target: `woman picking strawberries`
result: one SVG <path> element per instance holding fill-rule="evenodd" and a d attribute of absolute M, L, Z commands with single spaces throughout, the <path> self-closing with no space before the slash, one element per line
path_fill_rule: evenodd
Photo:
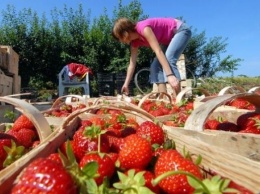
<path fill-rule="evenodd" d="M 166 83 L 168 82 L 174 90 L 177 95 L 180 90 L 180 74 L 178 70 L 176 65 L 177 61 L 184 50 L 191 36 L 191 31 L 189 27 L 184 23 L 178 19 L 170 18 L 152 18 L 143 20 L 135 23 L 130 20 L 126 18 L 119 18 L 115 23 L 113 29 L 112 34 L 114 38 L 123 43 L 130 44 L 131 46 L 131 53 L 129 66 L 128 66 L 126 79 L 124 84 L 122 87 L 122 92 L 129 93 L 129 89 L 128 86 L 133 75 L 135 70 L 137 57 L 138 53 L 138 47 L 143 46 L 150 47 L 154 52 L 156 56 L 153 61 L 150 67 L 150 71 L 151 83 L 156 83 L 158 87 L 158 92 L 166 92 Z"/>

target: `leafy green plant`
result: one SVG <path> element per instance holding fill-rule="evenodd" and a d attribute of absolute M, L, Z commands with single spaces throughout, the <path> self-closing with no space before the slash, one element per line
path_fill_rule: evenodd
<path fill-rule="evenodd" d="M 8 110 L 5 110 L 4 117 L 5 118 L 9 119 L 11 122 L 15 122 L 14 121 L 17 115 L 12 111 Z"/>

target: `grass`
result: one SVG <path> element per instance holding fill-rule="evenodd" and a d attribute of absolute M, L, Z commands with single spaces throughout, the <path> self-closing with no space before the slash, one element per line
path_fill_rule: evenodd
<path fill-rule="evenodd" d="M 211 94 L 215 94 L 219 92 L 222 89 L 228 86 L 237 86 L 242 88 L 246 91 L 247 91 L 254 87 L 259 86 L 260 88 L 260 77 L 254 77 L 256 78 L 248 77 L 220 77 L 218 78 L 208 78 L 203 81 L 198 80 L 198 88 L 202 88 L 206 90 Z"/>

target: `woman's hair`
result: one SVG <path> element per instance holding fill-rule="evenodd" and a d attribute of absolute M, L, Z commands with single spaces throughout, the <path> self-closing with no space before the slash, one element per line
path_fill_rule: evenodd
<path fill-rule="evenodd" d="M 114 26 L 112 32 L 112 36 L 117 40 L 118 40 L 122 39 L 125 35 L 126 32 L 133 32 L 137 31 L 135 29 L 136 24 L 130 20 L 126 18 L 120 18 L 115 21 Z"/>

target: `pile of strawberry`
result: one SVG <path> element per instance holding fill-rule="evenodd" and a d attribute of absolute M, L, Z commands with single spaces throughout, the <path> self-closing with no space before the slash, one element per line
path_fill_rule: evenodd
<path fill-rule="evenodd" d="M 39 138 L 38 133 L 35 128 L 33 124 L 26 116 L 22 114 L 22 115 L 18 117 L 15 121 L 13 125 L 6 128 L 6 131 L 2 132 L 0 132 L 0 170 L 4 169 L 5 168 L 18 159 L 37 145 L 39 144 Z"/>
<path fill-rule="evenodd" d="M 172 103 L 159 100 L 155 100 L 147 99 L 141 104 L 141 108 L 146 111 L 152 115 L 156 117 L 163 116 L 167 115 L 174 114 L 181 111 L 182 113 L 187 114 L 185 113 L 190 114 L 193 109 L 193 101 L 188 99 L 185 99 L 183 100 L 179 103 Z"/>
<path fill-rule="evenodd" d="M 77 104 L 77 106 L 73 106 L 69 104 L 64 104 L 58 107 L 54 108 L 49 111 L 44 113 L 44 116 L 47 117 L 66 117 L 72 113 L 73 112 L 79 109 L 82 109 L 86 107 L 86 105 L 82 103 L 78 103 L 80 104 Z"/>
<path fill-rule="evenodd" d="M 204 128 L 210 130 L 218 130 L 236 132 L 241 133 L 245 133 L 260 134 L 260 113 L 254 112 L 250 112 L 242 114 L 237 118 L 236 123 L 226 120 L 222 117 L 207 119 L 204 125 Z"/>
<path fill-rule="evenodd" d="M 254 104 L 250 103 L 248 100 L 241 98 L 236 98 L 232 100 L 227 102 L 228 103 L 224 104 L 230 106 L 240 109 L 255 110 L 255 108 Z"/>
<path fill-rule="evenodd" d="M 88 119 L 82 120 L 72 138 L 62 144 L 57 153 L 52 153 L 48 157 L 36 159 L 26 167 L 19 177 L 11 192 L 12 194 L 25 193 L 61 193 L 65 194 L 90 193 L 100 193 L 104 194 L 115 193 L 154 193 L 158 194 L 163 193 L 192 193 L 200 191 L 206 193 L 235 192 L 232 182 L 217 176 L 213 179 L 204 179 L 203 173 L 199 167 L 188 154 L 182 154 L 175 149 L 173 142 L 167 139 L 162 127 L 151 121 L 145 121 L 138 123 L 135 118 L 125 114 L 123 111 L 105 108 L 97 110 L 96 115 Z M 245 193 L 252 193 L 249 190 Z"/>

